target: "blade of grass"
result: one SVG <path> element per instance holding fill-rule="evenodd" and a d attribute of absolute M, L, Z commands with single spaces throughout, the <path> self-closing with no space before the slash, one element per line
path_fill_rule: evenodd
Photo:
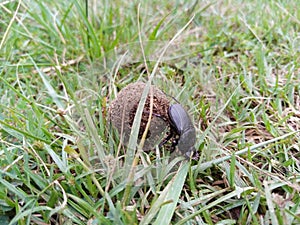
<path fill-rule="evenodd" d="M 0 125 L 1 123 L 4 127 L 2 128 L 7 131 L 9 133 L 14 137 L 21 140 L 23 135 L 25 137 L 31 138 L 35 140 L 38 140 L 42 142 L 47 144 L 51 144 L 53 142 L 50 140 L 41 138 L 35 135 L 31 134 L 27 131 L 25 131 L 9 124 L 5 122 L 2 120 L 0 120 Z M 20 133 L 22 136 L 19 135 Z M 16 132 L 11 132 L 14 131 Z"/>
<path fill-rule="evenodd" d="M 178 202 L 179 196 L 182 191 L 183 185 L 185 181 L 188 172 L 189 164 L 190 163 L 186 163 L 182 162 L 179 169 L 177 173 L 164 189 L 160 194 L 159 196 L 154 202 L 151 206 L 151 207 L 148 213 L 143 218 L 140 223 L 141 225 L 152 224 L 152 222 L 156 215 L 157 215 L 157 217 L 153 223 L 154 224 L 170 224 L 170 222 L 173 216 L 175 208 Z"/>
<path fill-rule="evenodd" d="M 232 187 L 233 188 L 235 184 L 235 175 L 236 157 L 234 153 L 231 158 L 230 166 L 229 177 L 229 181 L 230 187 Z"/>
<path fill-rule="evenodd" d="M 89 213 L 87 214 L 91 214 L 98 219 L 99 224 L 111 224 L 110 220 L 104 217 L 106 216 L 103 215 L 98 213 L 96 209 L 92 206 L 82 199 L 76 196 L 69 194 L 67 194 L 69 198 L 71 198 L 72 199 L 84 209 Z"/>
<path fill-rule="evenodd" d="M 63 109 L 65 108 L 64 104 L 60 101 L 61 98 L 57 93 L 48 80 L 44 74 L 39 68 L 36 64 L 32 57 L 30 55 L 29 57 L 35 68 L 42 80 L 45 86 L 48 91 L 48 93 L 52 99 L 55 104 L 56 104 L 59 109 Z"/>
<path fill-rule="evenodd" d="M 63 150 L 65 151 L 73 157 L 81 164 L 85 171 L 86 171 L 90 174 L 94 184 L 95 184 L 99 191 L 103 198 L 104 197 L 108 203 L 109 206 L 112 214 L 116 216 L 115 218 L 119 218 L 116 215 L 116 210 L 110 195 L 106 192 L 103 189 L 101 185 L 98 181 L 93 170 L 89 168 L 89 166 L 84 163 L 79 156 L 79 154 L 73 149 L 69 146 L 65 146 L 67 147 Z"/>
<path fill-rule="evenodd" d="M 176 175 L 174 179 L 174 181 L 171 185 L 168 191 L 165 199 L 168 200 L 166 201 L 171 200 L 171 203 L 163 205 L 161 208 L 157 217 L 153 224 L 155 225 L 164 224 L 170 224 L 175 211 L 179 198 L 180 194 L 182 191 L 188 171 L 188 169 L 190 165 L 190 163 L 186 163 L 185 160 L 181 165 L 181 167 Z"/>
<path fill-rule="evenodd" d="M 50 146 L 46 144 L 44 144 L 44 147 L 55 163 L 58 167 L 64 174 L 67 173 L 68 169 L 68 165 L 65 164 L 56 153 L 52 150 Z"/>
<path fill-rule="evenodd" d="M 254 190 L 254 188 L 253 187 L 249 187 L 243 188 L 237 187 L 235 190 L 229 193 L 228 194 L 221 197 L 214 201 L 203 207 L 199 210 L 192 214 L 186 217 L 177 223 L 176 224 L 176 225 L 180 225 L 184 224 L 195 217 L 196 216 L 209 209 L 213 207 L 218 205 L 220 203 L 225 202 L 225 201 L 234 197 L 240 198 L 241 194 L 245 192 L 250 190 Z"/>
<path fill-rule="evenodd" d="M 89 109 L 85 109 L 84 111 L 86 119 L 87 124 L 89 129 L 88 129 L 94 143 L 95 143 L 97 151 L 99 157 L 98 157 L 102 164 L 105 169 L 106 167 L 106 163 L 105 165 L 104 159 L 106 158 L 105 154 L 105 150 L 103 146 L 104 145 L 101 139 L 98 134 L 97 128 L 95 126 L 92 118 L 88 110 Z"/>
<path fill-rule="evenodd" d="M 27 195 L 24 191 L 19 189 L 19 188 L 16 187 L 12 184 L 8 182 L 1 177 L 0 178 L 0 183 L 9 190 L 17 196 L 23 200 L 25 200 L 27 196 Z"/>
<path fill-rule="evenodd" d="M 300 131 L 295 131 L 283 135 L 276 138 L 271 139 L 245 148 L 236 152 L 235 153 L 236 156 L 245 154 L 249 152 L 252 152 L 257 149 L 265 146 L 270 144 L 287 138 L 293 135 L 294 135 Z M 228 156 L 221 157 L 192 167 L 193 170 L 196 169 L 203 171 L 215 165 L 217 165 L 225 161 L 230 159 L 233 156 L 231 155 L 226 155 Z"/>
<path fill-rule="evenodd" d="M 10 21 L 10 22 L 4 34 L 3 35 L 2 39 L 0 43 L 0 51 L 1 51 L 6 39 L 7 39 L 7 37 L 12 26 L 12 25 L 14 22 L 16 18 L 19 11 L 20 7 L 22 1 L 20 0 L 18 2 L 18 3 L 17 7 L 11 20 Z"/>
<path fill-rule="evenodd" d="M 93 27 L 86 16 L 85 10 L 83 8 L 81 4 L 78 0 L 74 0 L 75 5 L 79 13 L 80 17 L 83 21 L 85 25 L 85 27 L 88 31 L 88 37 L 90 37 L 87 41 L 86 39 L 87 44 L 92 44 L 91 48 L 92 47 L 96 49 L 101 49 L 101 43 L 99 43 L 97 36 Z M 98 53 L 98 54 L 94 56 L 96 57 L 100 56 L 101 52 L 102 51 L 93 51 Z M 87 46 L 87 52 L 90 52 L 89 46 Z M 89 42 L 92 41 L 92 43 Z"/>
<path fill-rule="evenodd" d="M 272 225 L 277 225 L 279 224 L 277 218 L 276 213 L 274 207 L 273 201 L 272 200 L 273 198 L 271 194 L 271 189 L 270 191 L 268 183 L 265 179 L 263 182 L 263 184 L 265 188 L 266 202 L 267 202 L 268 210 L 269 214 L 271 218 Z"/>

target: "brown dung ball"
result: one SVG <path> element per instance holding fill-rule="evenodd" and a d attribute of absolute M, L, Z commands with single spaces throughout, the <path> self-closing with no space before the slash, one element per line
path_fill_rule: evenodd
<path fill-rule="evenodd" d="M 137 82 L 128 85 L 119 92 L 116 99 L 112 101 L 109 110 L 109 120 L 113 126 L 117 129 L 121 138 L 124 144 L 127 144 L 129 139 L 134 119 L 138 105 L 146 84 L 142 82 Z M 159 144 L 162 140 L 166 132 L 169 128 L 168 115 L 168 111 L 170 103 L 166 95 L 159 89 L 152 85 L 151 87 L 153 92 L 153 111 L 149 130 L 148 131 L 143 150 L 148 151 L 154 149 L 155 145 Z M 150 108 L 150 93 L 148 93 L 142 116 L 139 133 L 139 140 L 140 140 L 146 127 L 147 122 L 149 118 Z"/>

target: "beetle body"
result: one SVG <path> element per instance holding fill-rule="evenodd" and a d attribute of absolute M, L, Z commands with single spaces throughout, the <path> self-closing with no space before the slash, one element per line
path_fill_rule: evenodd
<path fill-rule="evenodd" d="M 177 140 L 177 144 L 178 148 L 185 156 L 189 158 L 193 155 L 194 155 L 194 159 L 198 157 L 194 146 L 196 141 L 196 134 L 195 129 L 189 116 L 185 109 L 179 104 L 178 103 L 170 106 L 168 111 L 170 122 L 171 127 L 179 137 Z"/>

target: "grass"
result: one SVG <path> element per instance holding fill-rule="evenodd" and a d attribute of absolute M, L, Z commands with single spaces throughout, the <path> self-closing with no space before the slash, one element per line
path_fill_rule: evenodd
<path fill-rule="evenodd" d="M 0 160 L 0 223 L 5 224 L 278 224 L 300 224 L 299 146 L 300 84 L 299 1 L 173 1 L 90 1 L 86 16 L 85 1 L 31 1 L 19 0 L 0 3 Z M 144 153 L 141 148 L 136 152 L 138 131 L 134 129 L 129 148 L 124 147 L 110 129 L 106 121 L 108 107 L 121 88 L 137 80 L 148 81 L 149 76 L 140 70 L 145 67 L 145 61 L 153 84 L 180 101 L 192 116 L 197 132 L 196 146 L 200 154 L 199 161 L 186 162 L 179 156 L 169 161 L 167 151 Z M 138 114 L 134 127 L 138 127 Z"/>

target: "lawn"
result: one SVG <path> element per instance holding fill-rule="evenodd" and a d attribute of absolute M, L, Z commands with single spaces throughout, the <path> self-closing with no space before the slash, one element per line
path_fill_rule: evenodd
<path fill-rule="evenodd" d="M 72 0 L 68 1 L 13 0 L 0 2 L 0 224 L 158 224 L 264 224 L 281 225 L 300 224 L 300 155 L 299 151 L 300 101 L 300 1 L 259 0 L 189 1 L 104 1 Z M 150 89 L 146 88 L 134 118 L 129 142 L 125 144 L 110 123 L 109 114 L 111 104 L 123 88 L 138 81 L 153 85 L 164 92 L 172 104 L 177 99 L 190 115 L 196 130 L 196 148 L 200 158 L 196 160 L 188 160 L 177 152 L 171 152 L 168 144 L 159 149 L 157 145 L 151 151 L 144 151 L 143 138 L 139 142 L 139 130 L 143 105 Z"/>

